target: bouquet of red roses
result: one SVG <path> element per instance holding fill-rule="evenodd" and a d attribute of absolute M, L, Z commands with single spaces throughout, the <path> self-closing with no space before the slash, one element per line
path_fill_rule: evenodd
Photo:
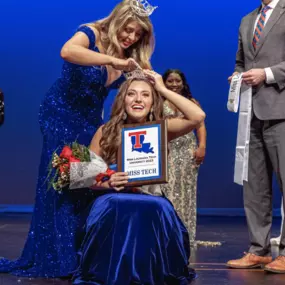
<path fill-rule="evenodd" d="M 53 153 L 52 158 L 49 165 L 49 171 L 47 179 L 49 182 L 48 190 L 52 187 L 57 191 L 61 191 L 64 189 L 73 189 L 90 187 L 94 186 L 98 182 L 110 177 L 114 172 L 114 171 L 108 169 L 107 165 L 101 157 L 97 155 L 93 152 L 87 147 L 83 145 L 78 144 L 77 142 L 74 142 L 70 145 L 65 145 L 59 155 L 58 155 L 56 151 Z"/>

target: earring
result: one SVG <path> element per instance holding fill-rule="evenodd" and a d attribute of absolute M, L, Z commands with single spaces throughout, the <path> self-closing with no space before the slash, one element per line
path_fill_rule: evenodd
<path fill-rule="evenodd" d="M 149 120 L 152 121 L 153 121 L 153 112 L 151 111 L 149 116 Z"/>
<path fill-rule="evenodd" d="M 127 118 L 127 113 L 125 111 L 123 115 L 123 120 L 125 121 Z"/>

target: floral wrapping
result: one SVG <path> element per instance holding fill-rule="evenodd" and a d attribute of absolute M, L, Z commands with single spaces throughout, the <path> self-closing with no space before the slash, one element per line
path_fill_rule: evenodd
<path fill-rule="evenodd" d="M 108 167 L 104 160 L 93 152 L 89 150 L 90 152 L 90 157 L 91 161 L 89 162 L 74 162 L 70 163 L 70 176 L 69 189 L 74 189 L 91 187 L 97 184 L 96 179 L 96 178 L 100 173 L 104 173 L 107 171 Z"/>
<path fill-rule="evenodd" d="M 57 191 L 60 191 L 68 189 L 74 189 L 91 187 L 97 184 L 98 177 L 103 178 L 106 176 L 110 176 L 113 172 L 109 170 L 107 165 L 104 160 L 86 147 L 75 142 L 70 145 L 64 146 L 59 156 L 56 152 L 54 152 L 49 167 L 49 174 L 47 178 L 49 184 L 49 188 L 53 187 L 52 188 Z"/>

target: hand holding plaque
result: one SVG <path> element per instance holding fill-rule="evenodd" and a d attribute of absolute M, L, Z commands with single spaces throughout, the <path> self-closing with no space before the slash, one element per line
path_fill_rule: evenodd
<path fill-rule="evenodd" d="M 118 153 L 118 171 L 127 172 L 129 177 L 127 186 L 139 186 L 153 184 L 166 183 L 168 182 L 167 167 L 167 134 L 166 121 L 164 120 L 157 121 L 140 124 L 134 124 L 124 125 L 122 131 L 122 143 Z"/>

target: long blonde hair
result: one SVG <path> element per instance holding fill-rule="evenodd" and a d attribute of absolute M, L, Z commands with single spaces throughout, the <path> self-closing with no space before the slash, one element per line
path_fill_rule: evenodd
<path fill-rule="evenodd" d="M 134 44 L 124 51 L 124 56 L 127 58 L 132 57 L 139 63 L 141 67 L 146 69 L 151 68 L 150 59 L 154 49 L 154 39 L 153 26 L 149 18 L 140 16 L 134 13 L 132 8 L 130 4 L 130 0 L 124 0 L 115 7 L 112 11 L 108 17 L 104 18 L 92 23 L 86 24 L 95 28 L 99 31 L 100 35 L 100 40 L 103 46 L 106 50 L 106 54 L 119 58 L 121 48 L 117 38 L 117 34 L 121 32 L 128 23 L 135 21 L 142 27 L 143 33 L 140 39 Z"/>
<path fill-rule="evenodd" d="M 125 99 L 128 89 L 132 82 L 137 81 L 142 81 L 146 82 L 150 85 L 152 90 L 153 101 L 152 110 L 153 120 L 159 120 L 163 118 L 163 102 L 162 98 L 158 92 L 154 88 L 149 81 L 142 79 L 131 79 L 126 81 L 122 84 L 114 101 L 112 108 L 110 119 L 102 128 L 102 137 L 100 141 L 100 145 L 101 149 L 102 157 L 108 164 L 116 163 L 117 157 L 117 152 L 119 147 L 121 143 L 121 134 L 122 126 L 126 123 L 124 119 L 125 107 Z M 146 121 L 150 121 L 149 115 Z"/>

